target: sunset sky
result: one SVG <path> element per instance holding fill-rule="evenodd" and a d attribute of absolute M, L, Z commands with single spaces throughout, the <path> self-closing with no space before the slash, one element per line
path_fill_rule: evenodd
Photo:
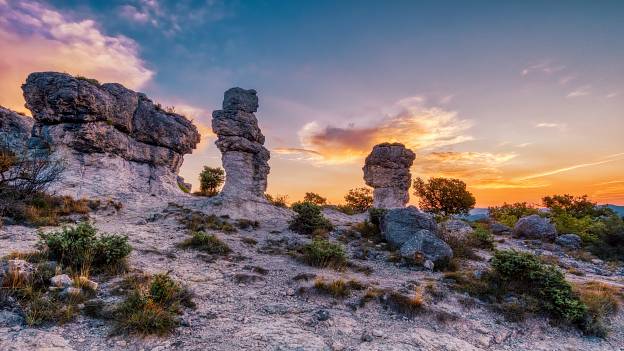
<path fill-rule="evenodd" d="M 203 165 L 221 166 L 220 157 L 210 127 L 211 111 L 220 107 L 224 91 L 233 86 L 256 89 L 261 103 L 257 116 L 271 154 L 268 193 L 288 195 L 291 202 L 301 198 L 306 191 L 315 191 L 338 203 L 349 188 L 363 186 L 362 161 L 376 143 L 394 140 L 408 145 L 417 155 L 412 170 L 413 177 L 443 176 L 464 179 L 482 206 L 518 201 L 538 202 L 543 195 L 558 193 L 586 194 L 599 203 L 624 204 L 624 1 L 416 1 L 218 1 L 22 1 L 0 0 L 0 105 L 25 112 L 20 86 L 31 71 L 61 71 L 95 78 L 102 82 L 119 82 L 193 118 L 203 136 L 199 148 L 186 157 L 181 174 L 197 186 L 197 176 Z"/>

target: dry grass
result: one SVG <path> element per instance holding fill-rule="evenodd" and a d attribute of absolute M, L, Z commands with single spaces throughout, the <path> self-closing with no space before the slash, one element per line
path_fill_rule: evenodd
<path fill-rule="evenodd" d="M 332 296 L 335 298 L 345 298 L 350 296 L 353 290 L 361 290 L 365 289 L 365 285 L 355 280 L 346 281 L 342 279 L 338 279 L 333 281 L 327 281 L 323 278 L 317 278 L 314 283 L 314 287 L 318 292 Z"/>
<path fill-rule="evenodd" d="M 422 311 L 424 306 L 424 298 L 421 291 L 417 291 L 412 295 L 407 295 L 394 291 L 389 293 L 386 297 L 386 303 L 388 307 L 397 312 L 406 315 L 411 316 L 416 314 Z"/>
<path fill-rule="evenodd" d="M 624 297 L 624 289 L 619 288 L 602 282 L 595 281 L 591 281 L 584 284 L 575 284 L 574 289 L 579 295 L 581 300 L 587 307 L 589 318 L 585 323 L 586 333 L 603 337 L 607 336 L 608 328 L 608 319 L 618 311 Z"/>

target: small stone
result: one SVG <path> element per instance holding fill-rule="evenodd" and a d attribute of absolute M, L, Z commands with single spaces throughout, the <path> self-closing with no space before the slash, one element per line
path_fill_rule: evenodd
<path fill-rule="evenodd" d="M 60 274 L 62 275 L 57 275 L 51 278 L 50 280 L 51 284 L 55 287 L 61 288 L 65 288 L 69 287 L 73 284 L 73 280 L 66 274 Z"/>
<path fill-rule="evenodd" d="M 430 260 L 426 260 L 423 265 L 424 268 L 430 271 L 433 271 L 434 267 L 434 263 Z"/>
<path fill-rule="evenodd" d="M 330 314 L 329 311 L 322 309 L 320 310 L 318 310 L 315 314 L 318 320 L 321 321 L 326 321 L 330 318 Z"/>
<path fill-rule="evenodd" d="M 371 342 L 373 340 L 373 336 L 370 334 L 366 332 L 364 332 L 361 337 L 361 341 L 366 342 Z"/>
<path fill-rule="evenodd" d="M 295 295 L 295 290 L 292 288 L 288 288 L 286 291 L 286 295 L 288 296 L 292 296 Z"/>
<path fill-rule="evenodd" d="M 384 336 L 384 334 L 381 330 L 375 329 L 372 331 L 372 335 L 376 337 L 380 338 Z"/>
<path fill-rule="evenodd" d="M 62 294 L 66 296 L 80 296 L 82 292 L 83 291 L 79 288 L 73 287 L 68 287 L 63 290 Z"/>

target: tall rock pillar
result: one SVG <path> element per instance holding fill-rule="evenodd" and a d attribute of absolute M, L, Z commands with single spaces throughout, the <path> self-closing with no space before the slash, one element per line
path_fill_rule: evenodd
<path fill-rule="evenodd" d="M 415 158 L 415 154 L 401 143 L 383 143 L 375 146 L 371 152 L 367 157 L 363 168 L 365 184 L 374 188 L 373 195 L 373 207 L 378 208 L 397 208 L 404 207 L 409 200 L 409 189 L 411 185 L 411 177 L 410 168 Z"/>
<path fill-rule="evenodd" d="M 222 161 L 226 174 L 226 179 L 221 195 L 227 197 L 265 201 L 265 195 L 267 184 L 267 176 L 270 170 L 268 163 L 270 152 L 263 146 L 265 139 L 258 126 L 258 122 L 254 114 L 258 108 L 258 98 L 255 89 L 247 90 L 236 87 L 225 91 L 222 109 L 213 112 L 212 128 L 218 138 L 216 144 L 222 154 Z"/>

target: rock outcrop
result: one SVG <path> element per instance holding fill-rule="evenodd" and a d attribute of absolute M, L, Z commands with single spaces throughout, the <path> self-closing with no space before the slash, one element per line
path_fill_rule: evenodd
<path fill-rule="evenodd" d="M 72 76 L 64 73 L 48 72 L 31 73 L 22 87 L 27 106 L 36 120 L 29 143 L 29 149 L 48 148 L 53 156 L 65 162 L 66 169 L 57 190 L 73 196 L 108 196 L 117 197 L 131 193 L 149 194 L 153 195 L 180 194 L 177 173 L 183 161 L 183 155 L 191 152 L 200 140 L 200 136 L 195 126 L 183 116 L 163 110 L 158 104 L 154 104 L 145 94 L 132 91 L 116 83 L 100 84 L 96 81 Z"/>
<path fill-rule="evenodd" d="M 563 247 L 571 249 L 580 249 L 582 245 L 582 241 L 581 237 L 575 234 L 565 234 L 558 236 L 555 241 L 555 243 Z"/>
<path fill-rule="evenodd" d="M 364 174 L 364 179 L 367 185 L 374 188 L 373 195 L 373 207 L 378 208 L 398 208 L 403 207 L 409 202 L 409 189 L 411 185 L 411 174 L 409 169 L 415 158 L 415 154 L 401 143 L 383 143 L 375 146 L 371 152 L 367 157 L 363 168 Z"/>
<path fill-rule="evenodd" d="M 553 240 L 557 237 L 557 232 L 555 227 L 548 218 L 543 218 L 536 214 L 524 217 L 523 217 L 518 220 L 513 229 L 513 235 L 517 237 L 521 237 L 533 239 Z"/>
<path fill-rule="evenodd" d="M 423 264 L 428 260 L 432 262 L 435 266 L 444 266 L 453 258 L 453 252 L 450 246 L 427 229 L 422 229 L 415 232 L 412 237 L 401 246 L 400 251 L 400 256 L 410 262 Z"/>
<path fill-rule="evenodd" d="M 26 149 L 28 140 L 30 137 L 34 122 L 34 119 L 27 116 L 20 115 L 18 113 L 0 106 L 0 147 L 6 147 L 12 150 L 21 150 Z"/>
<path fill-rule="evenodd" d="M 451 241 L 458 242 L 464 242 L 469 239 L 472 234 L 474 233 L 474 229 L 470 225 L 464 221 L 455 219 L 451 219 L 444 222 L 439 225 L 438 234 L 443 240 L 447 242 Z"/>
<path fill-rule="evenodd" d="M 222 110 L 213 111 L 212 129 L 218 137 L 216 144 L 222 154 L 222 161 L 226 174 L 225 184 L 221 192 L 221 197 L 266 201 L 264 196 L 267 185 L 267 176 L 270 169 L 268 162 L 270 155 L 269 151 L 263 146 L 265 139 L 258 126 L 258 122 L 254 114 L 258 108 L 258 98 L 255 90 L 247 90 L 236 87 L 225 91 Z"/>

